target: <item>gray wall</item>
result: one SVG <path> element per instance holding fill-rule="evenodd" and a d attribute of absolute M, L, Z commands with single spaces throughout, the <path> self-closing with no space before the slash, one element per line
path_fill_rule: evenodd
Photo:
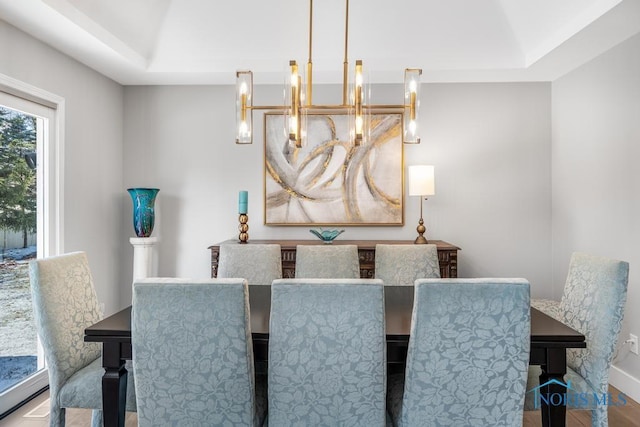
<path fill-rule="evenodd" d="M 630 278 L 626 314 L 620 342 L 628 337 L 629 332 L 640 336 L 640 311 L 633 309 L 640 304 L 640 276 L 637 269 L 640 264 L 640 168 L 638 164 L 640 157 L 640 35 L 637 35 L 553 83 L 552 87 L 553 99 L 552 193 L 553 267 L 554 296 L 561 297 L 571 252 L 581 251 L 624 260 L 630 262 Z M 627 346 L 619 355 L 617 366 L 640 379 L 640 360 L 637 355 L 629 354 Z"/>
<path fill-rule="evenodd" d="M 64 151 L 64 251 L 85 250 L 88 255 L 99 300 L 104 303 L 106 313 L 111 313 L 119 308 L 120 264 L 122 217 L 121 213 L 124 200 L 122 178 L 123 88 L 118 84 L 0 20 L 0 73 L 48 91 L 64 98 L 66 109 Z"/>
<path fill-rule="evenodd" d="M 459 273 L 461 277 L 496 276 L 525 277 L 531 281 L 533 296 L 550 296 L 551 263 L 550 158 L 551 134 L 550 83 L 504 84 L 426 84 L 422 89 L 421 124 L 423 144 L 405 146 L 405 164 L 434 164 L 436 168 L 436 194 L 424 204 L 428 238 L 445 240 L 460 246 Z M 237 195 L 239 190 L 249 190 L 249 239 L 272 238 L 313 238 L 306 227 L 276 227 L 263 225 L 263 154 L 262 113 L 254 116 L 255 136 L 253 145 L 236 145 L 234 130 L 235 111 L 234 88 L 230 86 L 126 87 L 124 96 L 125 132 L 124 186 L 153 186 L 161 189 L 158 198 L 158 219 L 154 235 L 159 237 L 159 275 L 208 278 L 210 262 L 209 245 L 237 236 Z M 419 199 L 405 195 L 405 225 L 401 227 L 348 227 L 342 239 L 414 239 L 419 215 Z M 376 103 L 396 103 L 401 93 L 401 86 L 386 85 L 373 87 Z M 256 87 L 255 104 L 280 104 L 281 87 Z M 336 102 L 341 94 L 339 86 L 317 86 L 314 91 L 314 102 Z M 126 247 L 122 259 L 123 270 L 122 283 L 130 282 L 132 248 Z M 121 239 L 124 243 L 133 233 L 131 226 L 131 202 L 122 209 L 125 225 Z M 123 289 L 121 304 L 130 302 L 130 288 Z"/>

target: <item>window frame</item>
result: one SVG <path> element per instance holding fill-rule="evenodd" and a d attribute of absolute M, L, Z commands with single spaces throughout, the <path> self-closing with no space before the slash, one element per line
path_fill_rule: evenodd
<path fill-rule="evenodd" d="M 37 171 L 38 211 L 37 254 L 38 258 L 57 255 L 64 253 L 64 134 L 65 98 L 0 73 L 0 105 L 35 116 L 39 122 L 37 133 Z M 48 371 L 44 362 L 44 353 L 38 341 L 38 367 L 39 371 L 0 394 L 0 415 L 9 412 L 31 398 L 48 385 Z M 46 126 L 40 126 L 40 120 L 46 121 Z"/>

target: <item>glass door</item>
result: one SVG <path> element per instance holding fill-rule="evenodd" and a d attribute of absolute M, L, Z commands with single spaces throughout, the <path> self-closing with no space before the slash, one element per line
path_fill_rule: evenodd
<path fill-rule="evenodd" d="M 55 111 L 42 105 L 0 92 L 0 308 L 0 402 L 0 414 L 4 413 L 47 385 L 48 381 L 44 356 L 37 337 L 33 316 L 28 268 L 29 260 L 44 254 L 43 247 L 47 234 L 44 225 L 44 197 L 43 190 L 46 186 L 43 162 Z"/>

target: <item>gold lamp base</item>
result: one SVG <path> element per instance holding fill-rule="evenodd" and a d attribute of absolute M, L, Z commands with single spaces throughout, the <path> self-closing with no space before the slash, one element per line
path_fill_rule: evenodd
<path fill-rule="evenodd" d="M 420 217 L 419 224 L 416 229 L 418 233 L 419 234 L 417 238 L 415 239 L 414 244 L 427 244 L 428 242 L 424 235 L 426 228 L 424 224 L 423 218 L 421 218 Z"/>

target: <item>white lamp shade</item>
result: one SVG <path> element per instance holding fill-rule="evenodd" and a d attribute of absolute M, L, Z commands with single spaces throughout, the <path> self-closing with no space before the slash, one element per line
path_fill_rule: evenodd
<path fill-rule="evenodd" d="M 430 165 L 415 165 L 413 166 L 409 166 L 409 196 L 427 196 L 434 195 L 435 193 L 434 166 Z"/>

